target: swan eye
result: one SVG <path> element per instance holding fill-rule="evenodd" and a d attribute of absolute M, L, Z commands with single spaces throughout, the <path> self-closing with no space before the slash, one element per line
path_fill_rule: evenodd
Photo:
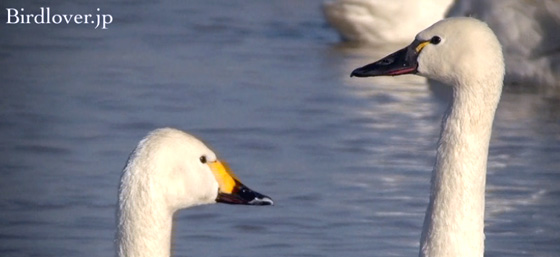
<path fill-rule="evenodd" d="M 435 45 L 439 44 L 441 42 L 441 38 L 439 36 L 435 36 L 431 38 L 430 43 L 431 43 Z"/>
<path fill-rule="evenodd" d="M 203 155 L 199 158 L 200 160 L 200 162 L 204 164 L 207 163 L 207 160 L 205 155 Z"/>

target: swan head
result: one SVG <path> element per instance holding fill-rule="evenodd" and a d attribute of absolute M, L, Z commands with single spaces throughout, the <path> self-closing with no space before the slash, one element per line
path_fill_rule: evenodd
<path fill-rule="evenodd" d="M 504 69 L 504 62 L 500 43 L 494 33 L 485 23 L 473 18 L 463 17 L 457 17 L 441 20 L 419 33 L 410 45 L 380 60 L 352 71 L 351 76 L 362 77 L 413 74 L 424 76 L 454 86 L 465 84 L 464 80 L 475 80 L 482 81 L 497 78 L 503 81 Z"/>
<path fill-rule="evenodd" d="M 229 168 L 226 163 L 218 159 L 215 153 L 202 142 L 196 138 L 182 131 L 169 128 L 164 128 L 153 131 L 141 141 L 131 155 L 123 172 L 119 192 L 119 205 L 121 209 L 129 206 L 134 208 L 140 205 L 161 204 L 171 212 L 192 206 L 219 202 L 224 203 L 254 205 L 272 205 L 273 201 L 268 197 L 252 190 L 242 184 Z"/>

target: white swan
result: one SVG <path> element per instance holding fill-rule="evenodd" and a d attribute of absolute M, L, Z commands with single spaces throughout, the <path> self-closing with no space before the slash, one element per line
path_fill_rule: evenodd
<path fill-rule="evenodd" d="M 197 205 L 219 202 L 238 204 L 261 205 L 273 205 L 272 199 L 247 188 L 231 173 L 226 165 L 218 160 L 215 153 L 203 143 L 194 137 L 182 131 L 169 128 L 153 130 L 138 145 L 130 156 L 122 175 L 120 182 L 117 217 L 118 225 L 116 239 L 118 257 L 159 257 L 170 256 L 172 223 L 173 215 L 177 210 Z"/>
<path fill-rule="evenodd" d="M 470 256 L 484 256 L 484 215 L 486 172 L 489 144 L 495 112 L 501 95 L 504 73 L 503 57 L 500 44 L 491 29 L 484 23 L 472 18 L 450 18 L 441 21 L 419 33 L 411 45 L 376 62 L 354 70 L 351 75 L 360 77 L 390 75 L 417 74 L 452 85 L 453 91 L 452 101 L 444 117 L 437 151 L 436 162 L 432 173 L 430 201 L 426 212 L 421 239 L 420 256 Z"/>
<path fill-rule="evenodd" d="M 332 27 L 334 27 L 344 40 L 379 45 L 395 44 L 401 46 L 406 45 L 409 41 L 419 30 L 423 29 L 444 17 L 453 0 L 338 0 L 326 2 L 323 6 L 323 13 L 327 21 Z"/>

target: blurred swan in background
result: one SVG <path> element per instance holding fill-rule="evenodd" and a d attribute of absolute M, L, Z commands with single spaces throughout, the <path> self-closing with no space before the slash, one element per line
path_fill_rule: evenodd
<path fill-rule="evenodd" d="M 410 45 L 378 61 L 354 70 L 351 75 L 359 77 L 382 76 L 394 76 L 408 74 L 418 74 L 453 86 L 453 99 L 444 115 L 431 182 L 430 200 L 426 213 L 420 243 L 420 256 L 444 257 L 482 257 L 484 253 L 484 229 L 485 193 L 488 152 L 495 112 L 500 99 L 505 71 L 501 46 L 496 36 L 486 24 L 473 18 L 460 17 L 445 19 L 419 33 Z"/>
<path fill-rule="evenodd" d="M 417 32 L 429 26 L 445 17 L 445 15 L 453 0 L 340 0 L 326 2 L 323 7 L 324 16 L 329 24 L 334 27 L 344 40 L 349 41 L 379 45 L 394 44 L 399 47 L 408 44 Z"/>
<path fill-rule="evenodd" d="M 117 219 L 117 233 L 116 237 L 117 251 L 119 257 L 166 257 L 171 255 L 171 238 L 173 215 L 177 210 L 203 204 L 209 204 L 219 202 L 234 204 L 261 205 L 273 205 L 272 200 L 268 197 L 253 191 L 243 185 L 228 168 L 224 163 L 217 159 L 216 154 L 198 139 L 182 131 L 168 128 L 154 130 L 142 140 L 130 156 L 122 175 L 119 188 Z"/>
<path fill-rule="evenodd" d="M 560 93 L 560 1 L 556 0 L 503 0 L 497 1 L 475 0 L 457 0 L 450 10 L 448 16 L 471 16 L 486 22 L 495 32 L 503 47 L 506 66 L 506 72 L 505 83 L 510 84 L 539 85 L 552 89 L 552 93 Z"/>
<path fill-rule="evenodd" d="M 336 0 L 325 3 L 323 7 L 324 15 L 327 21 L 341 36 L 344 40 L 379 46 L 391 46 L 398 48 L 410 43 L 410 39 L 420 30 L 445 17 L 456 17 L 467 16 L 476 18 L 485 22 L 493 29 L 503 47 L 506 67 L 505 83 L 523 85 L 533 87 L 537 86 L 551 96 L 560 96 L 560 0 L 502 0 L 498 1 L 476 0 L 417 0 L 386 1 L 378 0 Z"/>

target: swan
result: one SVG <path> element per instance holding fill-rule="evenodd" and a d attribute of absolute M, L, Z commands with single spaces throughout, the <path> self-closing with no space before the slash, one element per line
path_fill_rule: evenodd
<path fill-rule="evenodd" d="M 217 158 L 215 153 L 199 140 L 183 131 L 171 128 L 161 128 L 151 132 L 143 139 L 139 143 L 130 156 L 124 169 L 120 180 L 117 215 L 117 233 L 116 237 L 117 253 L 119 257 L 159 257 L 170 256 L 171 250 L 171 239 L 173 215 L 177 210 L 194 206 L 218 202 L 236 204 L 261 205 L 272 205 L 273 201 L 268 197 L 251 190 L 243 185 L 233 173 L 229 170 L 228 166 Z"/>
<path fill-rule="evenodd" d="M 395 0 L 391 1 L 383 0 L 337 0 L 325 2 L 322 9 L 326 20 L 341 36 L 345 40 L 353 42 L 367 43 L 374 45 L 380 45 L 395 44 L 401 46 L 405 46 L 414 35 L 420 30 L 425 28 L 444 17 L 453 0 Z"/>
<path fill-rule="evenodd" d="M 432 172 L 430 198 L 425 217 L 420 242 L 419 256 L 455 256 L 477 256 L 482 257 L 484 253 L 484 218 L 486 173 L 489 144 L 494 116 L 501 94 L 505 70 L 501 46 L 492 30 L 485 23 L 473 18 L 462 17 L 445 19 L 420 32 L 410 45 L 378 61 L 352 71 L 351 76 L 362 77 L 391 75 L 418 74 L 451 85 L 453 90 L 453 97 L 443 119 L 434 168 Z"/>

